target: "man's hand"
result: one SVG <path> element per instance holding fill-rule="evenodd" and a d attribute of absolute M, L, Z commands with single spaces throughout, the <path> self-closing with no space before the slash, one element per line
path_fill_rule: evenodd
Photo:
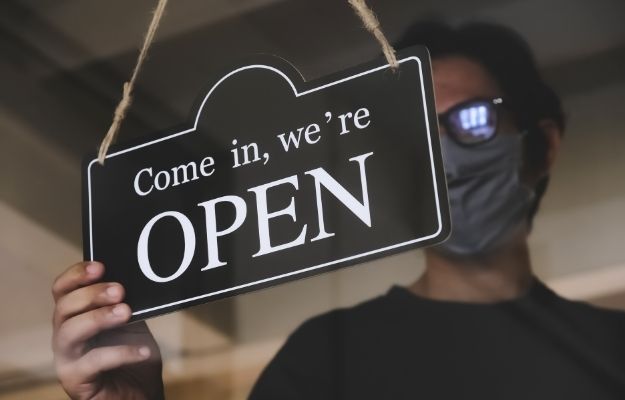
<path fill-rule="evenodd" d="M 81 262 L 70 267 L 56 279 L 52 288 L 55 304 L 53 319 L 53 338 L 52 343 L 56 371 L 61 384 L 72 399 L 163 399 L 160 351 L 146 324 L 142 322 L 125 325 L 131 315 L 130 307 L 122 302 L 124 290 L 120 284 L 99 282 L 104 272 L 104 266 L 96 262 Z"/>

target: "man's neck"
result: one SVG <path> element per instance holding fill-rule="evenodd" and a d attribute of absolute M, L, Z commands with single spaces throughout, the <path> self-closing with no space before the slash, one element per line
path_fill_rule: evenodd
<path fill-rule="evenodd" d="M 526 293 L 532 283 L 533 278 L 528 249 L 526 242 L 522 241 L 501 250 L 494 254 L 478 258 L 455 258 L 446 256 L 431 249 L 426 250 L 426 269 L 423 275 L 409 288 L 417 295 L 437 300 L 484 303 L 489 303 L 513 299 L 521 296 Z"/>

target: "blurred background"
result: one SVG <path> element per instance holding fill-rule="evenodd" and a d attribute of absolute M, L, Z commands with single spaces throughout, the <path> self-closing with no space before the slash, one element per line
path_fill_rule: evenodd
<path fill-rule="evenodd" d="M 54 377 L 50 350 L 52 299 L 49 292 L 53 278 L 71 264 L 82 259 L 81 242 L 80 164 L 83 154 L 94 151 L 108 128 L 124 82 L 130 75 L 156 0 L 1 0 L 0 13 L 0 399 L 66 399 Z M 545 76 L 563 98 L 568 119 L 565 141 L 530 241 L 536 273 L 563 296 L 625 310 L 625 1 L 619 0 L 369 0 L 390 40 L 397 38 L 411 22 L 432 16 L 455 23 L 475 20 L 497 22 L 516 29 L 529 41 Z M 310 80 L 378 57 L 379 48 L 344 0 L 178 0 L 170 2 L 139 80 L 130 114 L 123 125 L 118 143 L 183 123 L 196 97 L 215 71 L 251 53 L 273 53 L 288 59 Z M 263 367 L 295 327 L 312 315 L 341 306 L 348 306 L 385 292 L 392 285 L 414 282 L 422 268 L 422 253 L 415 251 L 152 319 L 149 323 L 163 350 L 168 398 L 182 399 L 201 398 L 244 399 Z"/>

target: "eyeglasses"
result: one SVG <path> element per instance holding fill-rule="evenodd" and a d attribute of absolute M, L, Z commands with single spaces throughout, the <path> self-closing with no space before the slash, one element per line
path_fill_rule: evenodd
<path fill-rule="evenodd" d="M 455 105 L 444 113 L 438 115 L 439 123 L 444 126 L 448 135 L 459 144 L 467 146 L 477 145 L 485 142 L 496 136 L 498 122 L 497 109 L 503 102 L 503 98 L 485 99 L 478 98 L 469 100 Z"/>

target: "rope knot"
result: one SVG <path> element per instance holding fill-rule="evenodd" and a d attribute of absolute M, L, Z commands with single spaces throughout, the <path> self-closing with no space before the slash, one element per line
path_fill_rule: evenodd
<path fill-rule="evenodd" d="M 130 80 L 123 85 L 123 96 L 115 110 L 112 123 L 108 131 L 99 148 L 98 155 L 98 161 L 103 166 L 108 149 L 113 142 L 118 133 L 120 125 L 125 117 L 128 108 L 132 101 L 132 93 L 138 74 L 147 55 L 148 50 L 151 44 L 163 14 L 168 0 L 159 0 L 145 38 Z"/>

